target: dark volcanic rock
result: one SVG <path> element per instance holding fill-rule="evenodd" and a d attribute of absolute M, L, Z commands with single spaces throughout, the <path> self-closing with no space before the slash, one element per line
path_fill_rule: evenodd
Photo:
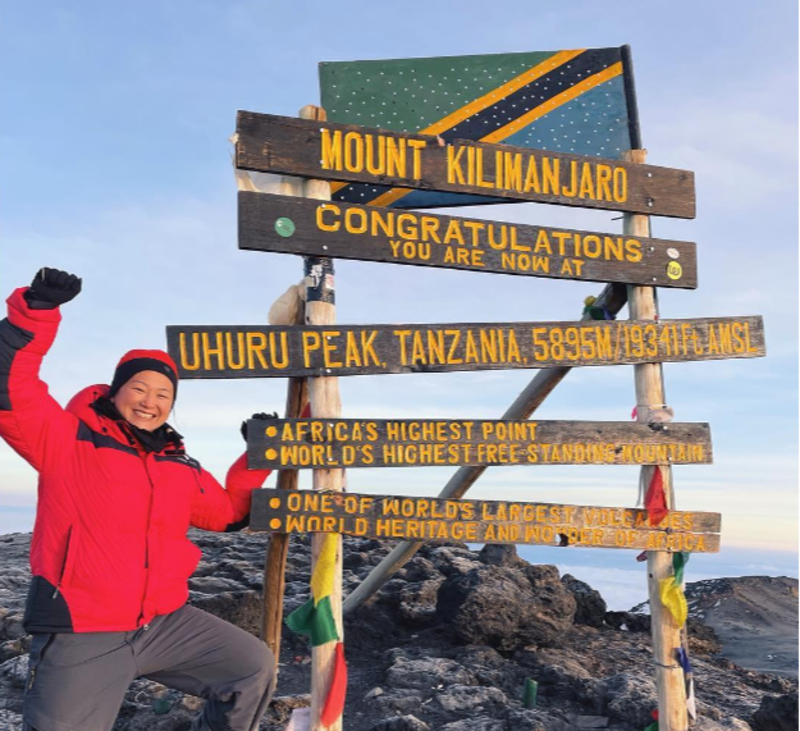
<path fill-rule="evenodd" d="M 760 707 L 753 715 L 751 722 L 753 731 L 795 731 L 799 728 L 798 709 L 798 692 L 781 696 L 765 696 L 762 700 Z"/>
<path fill-rule="evenodd" d="M 574 620 L 576 624 L 582 624 L 594 627 L 603 627 L 607 606 L 600 593 L 584 582 L 577 579 L 569 574 L 565 574 L 561 580 L 566 587 L 575 597 L 576 609 Z"/>
<path fill-rule="evenodd" d="M 383 720 L 374 725 L 370 731 L 429 731 L 429 726 L 412 715 L 406 715 Z"/>
<path fill-rule="evenodd" d="M 252 591 L 225 591 L 218 594 L 211 594 L 194 597 L 192 601 L 193 605 L 205 611 L 220 617 L 240 627 L 253 634 L 259 635 L 263 602 L 260 592 Z"/>
<path fill-rule="evenodd" d="M 650 618 L 649 614 L 643 614 L 634 612 L 614 611 L 610 611 L 605 614 L 604 621 L 606 625 L 616 630 L 622 631 L 641 632 L 650 632 L 651 626 Z"/>
<path fill-rule="evenodd" d="M 652 677 L 643 678 L 639 675 L 625 672 L 617 674 L 607 678 L 600 682 L 601 711 L 610 717 L 623 721 L 631 722 L 643 728 L 652 722 L 651 711 L 658 707 L 658 701 L 655 683 Z"/>
<path fill-rule="evenodd" d="M 500 566 L 511 568 L 521 568 L 528 564 L 518 556 L 516 546 L 512 544 L 486 544 L 481 550 L 478 555 L 480 561 L 488 565 Z"/>
<path fill-rule="evenodd" d="M 466 644 L 486 644 L 507 653 L 531 644 L 547 646 L 557 643 L 559 634 L 571 625 L 576 605 L 574 597 L 561 583 L 554 567 L 540 567 L 528 566 L 522 571 L 503 566 L 489 566 L 481 565 L 462 574 L 451 575 L 441 586 L 436 610 L 438 621 L 447 623 L 457 639 Z"/>
<path fill-rule="evenodd" d="M 395 688 L 426 690 L 447 685 L 476 685 L 477 681 L 474 675 L 454 660 L 436 657 L 432 658 L 409 659 L 401 654 L 386 672 L 387 683 Z"/>
<path fill-rule="evenodd" d="M 589 586 L 548 566 L 533 566 L 519 558 L 513 546 L 487 546 L 478 554 L 461 545 L 426 545 L 375 596 L 344 622 L 349 681 L 344 727 L 349 731 L 566 731 L 604 727 L 609 731 L 639 731 L 648 725 L 656 701 L 648 615 L 605 611 L 601 597 Z M 741 669 L 728 659 L 708 654 L 718 649 L 713 630 L 696 619 L 689 626 L 700 714 L 695 731 L 749 731 L 780 731 L 797 725 L 797 680 Z M 211 534 L 192 531 L 192 538 L 203 549 L 203 559 L 190 585 L 192 603 L 256 633 L 260 622 L 260 595 L 267 534 Z M 28 535 L 0 536 L 4 565 L 0 577 L 0 731 L 20 731 L 29 638 L 20 627 L 27 585 Z M 126 695 L 114 731 L 187 731 L 203 701 L 140 678 Z M 310 649 L 305 639 L 284 628 L 277 693 L 259 731 L 283 731 L 294 711 L 310 705 Z M 285 615 L 309 597 L 310 547 L 307 537 L 292 537 L 287 564 Z M 345 588 L 358 585 L 391 547 L 374 540 L 346 538 L 343 561 Z M 532 709 L 522 708 L 523 689 L 528 678 L 538 682 L 538 705 Z M 716 588 L 730 587 L 731 596 L 745 596 L 732 579 Z M 777 592 L 783 585 L 754 581 L 750 584 Z M 748 588 L 746 608 L 755 616 L 753 592 Z M 782 606 L 791 608 L 791 592 Z"/>

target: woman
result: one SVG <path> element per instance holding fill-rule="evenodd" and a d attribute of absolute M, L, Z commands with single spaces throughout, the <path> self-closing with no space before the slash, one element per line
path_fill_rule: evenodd
<path fill-rule="evenodd" d="M 165 351 L 133 350 L 121 358 L 110 385 L 89 386 L 74 397 L 65 410 L 56 403 L 39 377 L 40 363 L 54 340 L 61 316 L 58 308 L 79 294 L 82 280 L 66 272 L 42 268 L 29 288 L 19 288 L 8 298 L 8 318 L 0 322 L 0 435 L 39 472 L 37 516 L 31 546 L 32 581 L 23 624 L 33 636 L 24 712 L 26 728 L 41 731 L 103 731 L 111 729 L 129 683 L 140 675 L 208 700 L 193 729 L 254 729 L 266 708 L 274 686 L 274 657 L 263 642 L 233 625 L 188 605 L 188 581 L 202 554 L 185 536 L 190 526 L 217 531 L 235 530 L 246 524 L 252 490 L 261 486 L 269 471 L 247 471 L 244 454 L 230 469 L 224 488 L 185 452 L 180 435 L 166 423 L 175 400 L 178 382 L 176 365 Z"/>

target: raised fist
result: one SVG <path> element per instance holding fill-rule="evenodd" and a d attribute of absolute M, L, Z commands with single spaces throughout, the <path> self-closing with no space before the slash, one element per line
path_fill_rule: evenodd
<path fill-rule="evenodd" d="M 43 267 L 34 277 L 30 287 L 25 293 L 25 298 L 32 309 L 52 309 L 70 301 L 81 292 L 82 280 L 76 276 L 60 270 Z"/>

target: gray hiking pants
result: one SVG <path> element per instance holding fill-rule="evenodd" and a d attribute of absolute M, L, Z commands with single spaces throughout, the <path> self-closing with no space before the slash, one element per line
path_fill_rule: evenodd
<path fill-rule="evenodd" d="M 135 678 L 144 677 L 180 691 L 207 699 L 203 712 L 191 727 L 195 731 L 251 731 L 255 729 L 269 702 L 275 683 L 275 661 L 271 652 L 259 639 L 219 618 L 188 605 L 168 615 L 156 617 L 147 628 L 126 632 L 34 634 L 30 657 L 30 668 L 23 716 L 26 729 L 32 727 L 40 731 L 111 731 L 128 687 Z"/>

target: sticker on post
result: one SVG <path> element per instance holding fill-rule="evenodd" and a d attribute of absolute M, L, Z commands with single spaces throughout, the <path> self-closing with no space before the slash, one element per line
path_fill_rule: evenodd
<path fill-rule="evenodd" d="M 284 217 L 279 217 L 275 223 L 275 230 L 280 236 L 288 238 L 295 233 L 295 224 L 290 218 Z"/>
<path fill-rule="evenodd" d="M 667 276 L 673 280 L 677 280 L 681 278 L 683 274 L 683 269 L 680 263 L 676 261 L 671 261 L 667 267 Z"/>

